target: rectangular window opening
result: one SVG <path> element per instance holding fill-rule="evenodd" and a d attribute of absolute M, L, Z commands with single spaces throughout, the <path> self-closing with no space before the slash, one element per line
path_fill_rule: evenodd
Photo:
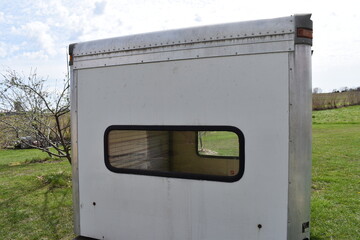
<path fill-rule="evenodd" d="M 111 126 L 105 132 L 104 140 L 105 152 L 105 163 L 108 169 L 114 172 L 180 178 L 208 180 L 231 182 L 239 180 L 243 174 L 244 168 L 244 137 L 242 133 L 238 128 L 227 126 Z"/>

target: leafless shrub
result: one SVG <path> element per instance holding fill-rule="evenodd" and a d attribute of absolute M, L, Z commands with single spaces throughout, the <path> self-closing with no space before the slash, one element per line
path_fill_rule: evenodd
<path fill-rule="evenodd" d="M 0 124 L 2 135 L 11 136 L 30 147 L 39 149 L 49 154 L 49 156 L 55 156 L 61 158 L 67 158 L 71 163 L 70 146 L 70 120 L 69 113 L 70 109 L 69 92 L 69 78 L 64 79 L 61 89 L 50 90 L 45 87 L 46 79 L 37 77 L 36 72 L 31 72 L 27 78 L 12 70 L 8 70 L 2 75 L 3 79 L 0 85 Z M 21 139 L 29 136 L 35 141 L 25 141 Z"/>

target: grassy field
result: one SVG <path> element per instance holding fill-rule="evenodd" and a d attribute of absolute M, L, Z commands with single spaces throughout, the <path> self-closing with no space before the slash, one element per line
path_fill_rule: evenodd
<path fill-rule="evenodd" d="M 0 150 L 0 239 L 4 240 L 21 239 L 52 239 L 73 239 L 71 179 L 71 169 L 70 164 L 66 161 L 50 161 L 40 162 L 46 159 L 47 155 L 42 153 L 37 150 L 30 149 L 28 150 Z"/>
<path fill-rule="evenodd" d="M 311 218 L 311 239 L 318 240 L 334 239 L 339 240 L 351 240 L 360 239 L 360 105 L 338 109 L 313 112 L 313 172 Z M 74 236 L 72 232 L 71 181 L 70 183 L 71 169 L 68 161 L 48 161 L 42 162 L 38 160 L 46 159 L 46 155 L 35 150 L 0 150 L 0 239 L 72 239 Z M 217 140 L 224 135 L 209 134 L 205 137 L 208 145 L 212 137 Z M 211 146 L 214 151 L 223 151 Z M 222 154 L 233 154 L 226 151 Z"/>
<path fill-rule="evenodd" d="M 342 240 L 353 239 L 360 239 L 360 106 L 352 106 L 352 107 L 330 110 L 313 112 L 313 159 L 312 184 L 311 231 L 312 239 L 338 239 Z"/>

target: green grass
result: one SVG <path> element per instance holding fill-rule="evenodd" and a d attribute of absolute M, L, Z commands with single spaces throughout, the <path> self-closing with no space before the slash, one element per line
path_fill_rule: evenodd
<path fill-rule="evenodd" d="M 360 105 L 356 105 L 358 106 L 353 106 L 342 108 L 330 110 L 318 111 L 314 111 L 313 114 L 313 124 L 360 124 Z"/>
<path fill-rule="evenodd" d="M 311 219 L 311 239 L 319 240 L 332 239 L 345 240 L 360 239 L 360 106 L 351 106 L 351 107 L 313 112 L 313 157 L 312 180 Z M 231 138 L 227 132 L 208 132 L 203 138 L 203 147 L 230 156 L 232 147 Z"/>
<path fill-rule="evenodd" d="M 360 106 L 352 106 L 352 107 L 330 110 L 313 112 L 313 157 L 311 215 L 311 239 L 360 239 Z"/>
<path fill-rule="evenodd" d="M 239 157 L 239 143 L 237 135 L 235 133 L 226 131 L 208 131 L 201 137 L 202 139 L 202 151 L 199 151 L 199 153 L 204 155 L 225 156 L 235 156 Z M 201 149 L 201 146 L 199 146 L 199 149 Z"/>
<path fill-rule="evenodd" d="M 325 240 L 329 239 L 344 240 L 360 239 L 360 105 L 338 109 L 313 112 L 313 154 L 311 216 L 311 239 L 318 240 Z M 31 149 L 27 150 L 0 150 L 0 239 L 73 239 L 71 188 L 71 167 L 67 161 L 53 161 L 46 159 L 47 155 L 36 150 Z M 209 134 L 205 136 L 208 142 L 221 139 L 225 142 L 232 138 L 224 134 Z M 210 146 L 210 148 L 223 154 L 230 154 L 223 143 L 218 146 Z"/>
<path fill-rule="evenodd" d="M 31 149 L 26 150 L 0 150 L 0 239 L 73 239 L 72 210 L 71 173 L 71 167 L 67 160 L 61 161 L 53 161 L 47 159 L 47 155 L 37 150 Z"/>

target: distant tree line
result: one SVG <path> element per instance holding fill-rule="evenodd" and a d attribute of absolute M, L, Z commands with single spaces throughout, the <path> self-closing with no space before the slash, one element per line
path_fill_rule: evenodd
<path fill-rule="evenodd" d="M 333 88 L 332 93 L 349 92 L 356 91 L 360 91 L 360 87 L 351 88 L 345 87 L 343 87 L 339 89 L 334 89 Z M 323 90 L 321 88 L 317 87 L 313 88 L 313 94 L 318 94 L 323 93 Z"/>
<path fill-rule="evenodd" d="M 346 92 L 360 91 L 360 87 L 353 88 L 343 87 L 344 88 L 339 89 L 341 90 L 335 89 L 332 91 L 333 93 Z"/>
<path fill-rule="evenodd" d="M 313 103 L 313 110 L 319 110 L 339 108 L 342 107 L 356 105 L 360 105 L 360 87 L 352 88 L 344 87 L 340 89 L 335 89 L 330 93 L 322 93 L 322 90 L 319 88 L 314 88 L 313 91 L 312 101 Z"/>

